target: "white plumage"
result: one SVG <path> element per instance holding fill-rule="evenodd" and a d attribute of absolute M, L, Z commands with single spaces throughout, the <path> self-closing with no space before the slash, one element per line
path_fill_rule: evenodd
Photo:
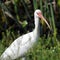
<path fill-rule="evenodd" d="M 5 51 L 2 55 L 1 54 L 0 60 L 11 60 L 15 59 L 19 57 L 21 57 L 25 55 L 26 52 L 27 54 L 27 52 L 33 45 L 38 39 L 40 35 L 40 31 L 39 18 L 43 19 L 48 26 L 50 30 L 50 27 L 48 23 L 44 18 L 40 10 L 36 10 L 34 13 L 35 27 L 35 29 L 31 32 L 21 36 L 14 41 Z"/>

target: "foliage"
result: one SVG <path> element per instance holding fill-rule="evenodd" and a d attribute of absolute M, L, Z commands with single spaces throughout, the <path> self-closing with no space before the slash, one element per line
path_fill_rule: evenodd
<path fill-rule="evenodd" d="M 1 1 L 0 2 L 0 36 L 1 34 L 0 41 L 0 56 L 3 52 L 14 40 L 15 39 L 21 35 L 33 30 L 34 29 L 33 20 L 34 19 L 33 16 L 33 11 L 35 11 L 37 9 L 41 9 L 43 14 L 44 15 L 47 20 L 48 18 L 48 22 L 50 22 L 51 29 L 53 29 L 53 33 L 51 35 L 49 30 L 50 29 L 48 29 L 43 21 L 41 21 L 42 25 L 42 30 L 43 28 L 42 35 L 34 46 L 34 47 L 30 49 L 26 55 L 27 59 L 28 60 L 60 60 L 60 43 L 58 38 L 57 40 L 57 30 L 54 17 L 54 11 L 55 13 L 54 8 L 53 6 L 51 1 L 50 3 L 50 0 L 44 0 L 46 1 L 40 0 L 7 0 L 4 2 L 3 0 Z M 21 58 L 17 59 L 17 60 L 21 60 L 19 59 Z"/>
<path fill-rule="evenodd" d="M 57 3 L 60 7 L 60 0 L 58 0 Z"/>

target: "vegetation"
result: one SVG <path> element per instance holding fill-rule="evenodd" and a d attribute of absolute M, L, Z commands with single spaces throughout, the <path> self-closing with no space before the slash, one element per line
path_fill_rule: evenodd
<path fill-rule="evenodd" d="M 4 1 L 6 0 L 1 0 L 0 3 L 0 56 L 8 46 L 17 38 L 21 35 L 22 35 L 31 31 L 34 29 L 34 18 L 33 14 L 36 9 L 40 9 L 42 12 L 44 16 L 48 21 L 50 24 L 52 30 L 53 28 L 53 32 L 51 33 L 49 29 L 47 27 L 43 21 L 41 21 L 42 26 L 41 26 L 42 28 L 40 29 L 41 31 L 42 32 L 40 37 L 36 44 L 35 44 L 33 48 L 30 49 L 26 55 L 27 59 L 28 60 L 60 60 L 60 29 L 59 31 L 60 25 L 59 27 L 60 22 L 59 20 L 60 16 L 59 18 L 60 13 L 59 9 L 60 5 L 60 0 L 54 1 L 56 0 L 44 0 L 46 1 L 42 0 L 8 0 Z M 17 60 L 21 60 L 19 59 L 21 58 L 17 59 Z"/>

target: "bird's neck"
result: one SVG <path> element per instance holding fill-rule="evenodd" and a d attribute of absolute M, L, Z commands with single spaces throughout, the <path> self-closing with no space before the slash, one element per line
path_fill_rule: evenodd
<path fill-rule="evenodd" d="M 35 21 L 35 29 L 38 29 L 40 25 L 39 24 L 39 18 L 38 17 L 34 17 Z"/>
<path fill-rule="evenodd" d="M 35 27 L 34 31 L 35 35 L 37 35 L 39 38 L 40 34 L 40 29 L 39 18 L 38 17 L 34 17 L 35 21 Z"/>

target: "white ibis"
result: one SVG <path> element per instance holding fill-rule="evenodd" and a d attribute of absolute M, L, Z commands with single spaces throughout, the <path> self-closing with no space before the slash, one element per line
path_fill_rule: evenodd
<path fill-rule="evenodd" d="M 34 14 L 35 28 L 32 32 L 26 34 L 21 36 L 14 41 L 5 51 L 2 55 L 1 54 L 0 60 L 13 60 L 19 57 L 21 57 L 25 55 L 26 52 L 27 54 L 27 52 L 34 44 L 38 39 L 40 35 L 40 29 L 39 18 L 43 20 L 47 25 L 49 28 L 50 30 L 50 27 L 48 23 L 43 16 L 41 11 L 39 9 L 35 11 Z M 23 59 L 24 59 L 24 58 L 23 57 Z"/>

